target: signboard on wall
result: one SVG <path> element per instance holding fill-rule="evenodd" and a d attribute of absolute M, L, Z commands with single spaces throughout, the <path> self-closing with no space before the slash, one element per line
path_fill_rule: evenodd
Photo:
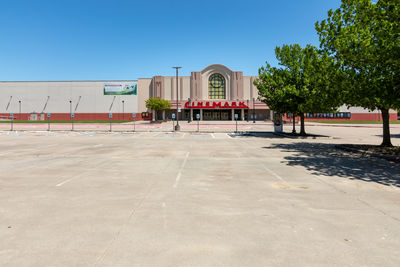
<path fill-rule="evenodd" d="M 104 83 L 104 95 L 137 95 L 137 83 L 116 82 L 115 82 L 108 82 Z"/>
<path fill-rule="evenodd" d="M 223 101 L 225 102 L 217 101 L 219 102 L 208 101 L 202 102 L 204 101 L 190 102 L 189 101 L 185 103 L 185 107 L 187 108 L 202 109 L 217 109 L 215 108 L 224 109 L 247 109 L 249 108 L 245 103 L 244 101 L 237 101 L 239 102 L 233 101 Z"/>

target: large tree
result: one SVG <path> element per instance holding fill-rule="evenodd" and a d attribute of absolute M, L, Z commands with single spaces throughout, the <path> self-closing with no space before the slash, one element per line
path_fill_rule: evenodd
<path fill-rule="evenodd" d="M 259 77 L 255 82 L 256 87 L 258 88 L 260 99 L 265 103 L 273 110 L 282 113 L 291 113 L 301 118 L 301 129 L 300 134 L 305 135 L 304 113 L 329 112 L 333 112 L 341 103 L 340 95 L 336 91 L 335 83 L 332 77 L 336 77 L 336 70 L 333 60 L 325 54 L 321 53 L 314 46 L 308 45 L 304 48 L 297 44 L 293 45 L 284 45 L 275 49 L 275 53 L 281 67 L 272 67 L 267 62 L 265 67 L 259 68 Z"/>
<path fill-rule="evenodd" d="M 316 27 L 322 48 L 336 59 L 346 74 L 345 84 L 342 85 L 345 102 L 348 106 L 359 106 L 371 110 L 381 110 L 383 126 L 383 137 L 382 146 L 392 146 L 390 136 L 389 109 L 400 109 L 400 76 L 399 72 L 400 64 L 400 0 L 380 0 L 376 1 L 366 0 L 342 0 L 341 7 L 334 11 L 329 10 L 327 19 L 316 23 Z"/>

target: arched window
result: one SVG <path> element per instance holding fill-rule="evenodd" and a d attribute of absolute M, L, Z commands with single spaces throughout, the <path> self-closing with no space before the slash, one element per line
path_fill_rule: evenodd
<path fill-rule="evenodd" d="M 212 74 L 209 79 L 209 99 L 224 99 L 226 98 L 225 93 L 225 79 L 221 74 L 215 73 L 217 74 Z"/>

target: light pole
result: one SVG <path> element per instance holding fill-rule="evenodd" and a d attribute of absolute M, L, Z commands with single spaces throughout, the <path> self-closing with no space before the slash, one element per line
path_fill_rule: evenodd
<path fill-rule="evenodd" d="M 122 114 L 123 118 L 122 118 L 124 121 L 124 102 L 126 101 L 122 100 L 122 110 L 123 116 Z"/>
<path fill-rule="evenodd" d="M 75 130 L 74 129 L 73 119 L 72 114 L 72 100 L 69 100 L 70 106 L 70 113 L 71 127 L 71 131 Z"/>
<path fill-rule="evenodd" d="M 71 119 L 72 109 L 72 100 L 69 100 L 70 106 L 70 117 Z"/>
<path fill-rule="evenodd" d="M 19 100 L 19 120 L 21 120 L 21 100 Z"/>
<path fill-rule="evenodd" d="M 175 127 L 175 130 L 178 131 L 180 130 L 179 120 L 178 113 L 178 106 L 179 102 L 178 91 L 178 69 L 183 68 L 181 67 L 171 67 L 176 69 L 176 117 L 177 123 Z"/>

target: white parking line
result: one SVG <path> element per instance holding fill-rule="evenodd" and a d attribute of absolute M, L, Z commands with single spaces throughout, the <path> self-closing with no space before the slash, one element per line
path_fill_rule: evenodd
<path fill-rule="evenodd" d="M 103 144 L 96 144 L 98 145 L 94 145 L 93 148 L 95 148 L 103 146 Z"/>
<path fill-rule="evenodd" d="M 77 175 L 73 176 L 70 178 L 62 182 L 57 184 L 56 187 L 59 187 L 77 178 L 81 176 L 81 174 L 75 174 Z"/>
<path fill-rule="evenodd" d="M 281 181 L 287 184 L 287 181 L 273 171 L 268 168 L 265 166 L 263 166 L 265 170 L 269 172 L 271 174 L 276 178 Z"/>
<path fill-rule="evenodd" d="M 210 133 L 211 137 L 214 139 L 215 139 L 215 135 L 212 133 Z"/>
<path fill-rule="evenodd" d="M 175 183 L 173 187 L 175 188 L 177 187 L 181 177 L 182 173 L 182 171 L 186 163 L 189 156 L 190 152 L 188 152 L 187 151 L 186 156 L 181 166 L 177 175 Z"/>
<path fill-rule="evenodd" d="M 46 147 L 51 147 L 59 145 L 57 144 L 52 144 L 45 146 Z"/>
<path fill-rule="evenodd" d="M 229 134 L 226 134 L 227 137 L 232 138 Z"/>
<path fill-rule="evenodd" d="M 56 187 L 59 187 L 65 184 L 66 183 L 67 183 L 75 178 L 71 178 L 71 179 L 66 180 L 56 185 Z"/>

